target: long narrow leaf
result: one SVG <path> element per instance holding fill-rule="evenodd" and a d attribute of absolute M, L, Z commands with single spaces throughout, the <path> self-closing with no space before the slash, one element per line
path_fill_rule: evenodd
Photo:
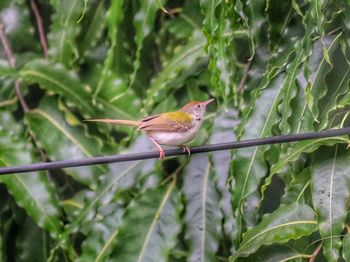
<path fill-rule="evenodd" d="M 275 243 L 283 243 L 293 239 L 297 239 L 303 236 L 309 235 L 317 230 L 317 225 L 316 216 L 312 209 L 309 206 L 296 203 L 282 206 L 271 214 L 265 215 L 259 225 L 247 231 L 247 232 L 244 236 L 240 246 L 233 258 L 237 258 L 241 256 L 246 256 L 256 251 L 260 246 Z"/>
<path fill-rule="evenodd" d="M 124 220 L 119 229 L 116 239 L 116 245 L 110 258 L 115 261 L 149 261 L 153 260 L 162 261 L 167 261 L 170 250 L 174 247 L 176 237 L 179 232 L 180 228 L 178 217 L 181 210 L 180 196 L 176 189 L 174 179 L 169 185 L 149 190 L 143 193 L 141 197 L 136 199 L 129 205 L 124 216 Z"/>
<path fill-rule="evenodd" d="M 190 247 L 189 261 L 196 261 L 215 260 L 215 255 L 218 250 L 221 215 L 219 209 L 219 205 L 218 193 L 215 186 L 215 175 L 212 170 L 212 164 L 207 156 L 198 156 L 193 158 L 189 164 L 185 177 L 184 186 L 184 191 L 186 202 L 186 213 L 185 218 L 187 231 L 185 236 Z"/>
<path fill-rule="evenodd" d="M 26 210 L 26 211 L 38 225 L 46 230 L 56 239 L 62 230 L 62 225 L 60 219 L 60 208 L 56 197 L 54 193 L 55 191 L 52 184 L 43 173 L 35 172 L 24 176 L 19 174 L 4 176 L 0 176 L 0 182 L 6 184 L 7 188 L 14 198 L 17 204 Z M 19 126 L 17 126 L 9 114 L 1 112 L 0 117 L 1 128 L 0 133 L 0 166 L 9 166 L 19 164 L 30 163 L 37 161 L 32 152 L 32 148 L 23 137 L 20 132 Z"/>
<path fill-rule="evenodd" d="M 338 261 L 339 257 L 339 251 L 341 247 L 341 240 L 339 236 L 345 227 L 345 221 L 348 211 L 347 205 L 350 194 L 350 178 L 348 168 L 349 158 L 345 146 L 339 145 L 331 148 L 322 148 L 315 153 L 313 163 L 311 167 L 312 173 L 312 200 L 318 215 L 319 228 L 321 236 L 325 238 L 323 241 L 323 253 L 329 261 Z"/>

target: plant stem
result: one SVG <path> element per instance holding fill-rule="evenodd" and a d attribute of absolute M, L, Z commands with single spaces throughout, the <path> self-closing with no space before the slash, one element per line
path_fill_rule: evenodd
<path fill-rule="evenodd" d="M 42 19 L 37 5 L 35 1 L 36 0 L 30 0 L 30 4 L 35 17 L 36 22 L 38 29 L 40 41 L 43 51 L 45 59 L 46 58 L 48 57 L 48 46 L 45 32 Z"/>
<path fill-rule="evenodd" d="M 4 29 L 4 25 L 1 20 L 0 23 L 0 39 L 2 46 L 3 46 L 5 55 L 11 67 L 14 68 L 16 67 L 16 60 L 15 56 L 14 56 L 10 45 Z M 29 111 L 28 105 L 26 103 L 21 92 L 20 87 L 20 81 L 16 79 L 15 86 L 16 95 L 19 101 L 22 108 L 25 113 Z"/>

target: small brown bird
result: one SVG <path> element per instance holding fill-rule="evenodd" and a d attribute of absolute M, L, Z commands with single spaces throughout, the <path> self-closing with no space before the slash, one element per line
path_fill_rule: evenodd
<path fill-rule="evenodd" d="M 160 145 L 175 146 L 183 148 L 184 152 L 187 151 L 190 155 L 190 148 L 185 145 L 195 137 L 202 123 L 206 110 L 206 106 L 215 99 L 211 99 L 204 102 L 193 101 L 188 103 L 179 110 L 177 111 L 164 113 L 147 117 L 139 121 L 112 119 L 91 119 L 85 121 L 102 122 L 112 124 L 117 124 L 135 126 L 140 130 L 144 131 L 156 146 L 160 154 L 160 159 L 165 158 L 165 153 Z"/>

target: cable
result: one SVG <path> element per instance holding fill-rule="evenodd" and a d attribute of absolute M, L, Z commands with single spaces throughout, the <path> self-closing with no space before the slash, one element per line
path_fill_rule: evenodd
<path fill-rule="evenodd" d="M 38 163 L 15 166 L 5 167 L 0 168 L 0 175 L 29 172 L 43 170 L 59 169 L 64 168 L 83 166 L 112 163 L 150 159 L 159 157 L 159 152 L 155 151 L 153 152 L 147 152 L 141 153 L 106 156 L 81 159 Z M 215 144 L 199 146 L 191 148 L 191 154 L 203 153 L 207 152 L 225 150 L 243 148 L 270 144 L 274 144 L 298 141 L 334 137 L 345 135 L 350 135 L 350 127 L 345 128 L 298 134 L 294 134 L 247 140 Z M 183 152 L 181 148 L 165 150 L 165 156 L 173 156 L 187 154 L 187 152 Z"/>

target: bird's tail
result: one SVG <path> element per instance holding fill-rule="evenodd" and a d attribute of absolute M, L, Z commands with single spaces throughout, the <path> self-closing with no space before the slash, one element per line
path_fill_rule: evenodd
<path fill-rule="evenodd" d="M 111 124 L 116 124 L 132 126 L 138 126 L 142 123 L 139 121 L 126 120 L 112 119 L 88 119 L 83 121 L 92 122 L 101 122 Z"/>

